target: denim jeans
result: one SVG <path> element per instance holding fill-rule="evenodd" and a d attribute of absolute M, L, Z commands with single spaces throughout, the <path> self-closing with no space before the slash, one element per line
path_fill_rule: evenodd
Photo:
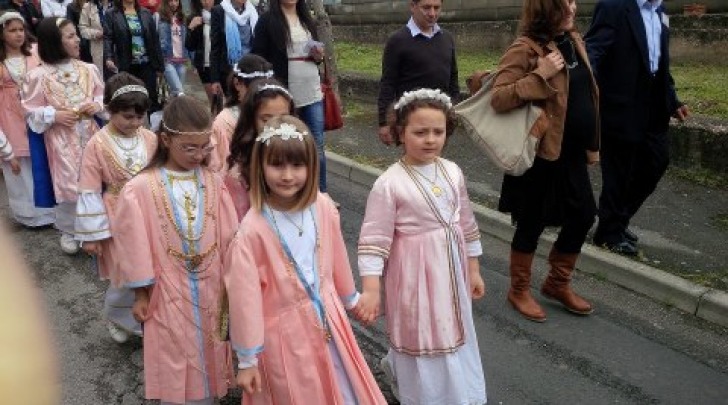
<path fill-rule="evenodd" d="M 185 82 L 186 72 L 186 65 L 183 63 L 177 63 L 165 62 L 165 70 L 164 72 L 165 78 L 169 87 L 170 95 L 173 96 L 177 96 L 184 92 L 183 86 Z"/>
<path fill-rule="evenodd" d="M 326 169 L 326 160 L 324 150 L 325 143 L 324 134 L 324 115 L 323 102 L 319 101 L 312 104 L 301 107 L 297 109 L 298 116 L 309 128 L 314 138 L 320 162 L 320 166 L 319 188 L 321 192 L 327 192 Z"/>

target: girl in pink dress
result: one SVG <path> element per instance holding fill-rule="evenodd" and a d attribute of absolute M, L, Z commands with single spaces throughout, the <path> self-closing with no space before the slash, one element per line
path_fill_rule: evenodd
<path fill-rule="evenodd" d="M 103 81 L 96 66 L 78 60 L 80 50 L 79 41 L 74 24 L 65 18 L 51 17 L 42 19 L 37 28 L 40 58 L 44 63 L 29 72 L 23 93 L 23 104 L 30 129 L 44 136 L 56 202 L 55 215 L 55 225 L 61 232 L 60 247 L 66 254 L 75 254 L 80 247 L 75 237 L 76 204 L 78 195 L 77 185 L 83 149 L 91 136 L 100 129 L 93 117 L 102 110 L 103 94 Z"/>
<path fill-rule="evenodd" d="M 114 268 L 120 260 L 113 236 L 116 222 L 115 211 L 117 200 L 123 186 L 145 166 L 157 147 L 157 135 L 141 126 L 150 104 L 148 93 L 142 81 L 124 71 L 109 79 L 106 85 L 104 101 L 110 117 L 109 123 L 92 137 L 84 149 L 78 186 L 77 215 L 75 225 L 76 238 L 83 242 L 82 248 L 86 253 L 93 255 L 102 279 L 113 279 L 118 284 L 118 275 Z M 113 282 L 106 291 L 104 312 L 111 337 L 118 343 L 126 342 L 130 334 L 141 335 L 141 326 L 132 316 L 131 310 L 134 300 L 134 293 L 129 289 L 116 287 Z"/>
<path fill-rule="evenodd" d="M 384 277 L 384 294 L 387 331 L 391 349 L 379 364 L 395 394 L 404 405 L 466 405 L 486 403 L 486 386 L 472 316 L 471 299 L 481 298 L 486 290 L 479 271 L 478 257 L 482 254 L 479 231 L 470 204 L 462 171 L 455 163 L 439 157 L 448 136 L 452 134 L 455 124 L 450 98 L 438 90 L 421 89 L 405 93 L 390 112 L 390 127 L 396 143 L 403 145 L 404 154 L 401 160 L 388 168 L 376 181 L 369 196 L 359 241 L 358 259 L 363 291 L 357 315 L 365 323 L 372 323 L 380 312 L 380 279 Z"/>
<path fill-rule="evenodd" d="M 288 115 L 271 118 L 255 140 L 251 156 L 250 177 L 251 210 L 246 214 L 230 247 L 225 262 L 225 281 L 229 297 L 231 342 L 239 358 L 237 382 L 244 389 L 243 404 L 249 405 L 307 403 L 320 405 L 335 404 L 386 404 L 357 344 L 345 311 L 356 307 L 359 295 L 355 288 L 340 227 L 338 212 L 332 201 L 318 193 L 318 161 L 314 139 L 305 124 L 295 117 Z"/>
<path fill-rule="evenodd" d="M 40 63 L 35 49 L 26 36 L 24 19 L 19 13 L 12 11 L 0 12 L 0 29 L 2 29 L 0 44 L 0 110 L 0 126 L 10 141 L 19 167 L 17 173 L 7 164 L 3 164 L 2 168 L 13 219 L 23 225 L 30 227 L 46 226 L 54 222 L 53 208 L 39 208 L 35 206 L 33 188 L 33 178 L 25 112 L 21 104 L 21 91 L 28 72 Z"/>
<path fill-rule="evenodd" d="M 292 115 L 294 111 L 293 101 L 287 90 L 276 80 L 262 78 L 251 83 L 241 107 L 242 111 L 228 148 L 229 152 L 225 163 L 228 168 L 225 175 L 225 182 L 233 198 L 240 220 L 249 208 L 248 190 L 250 182 L 249 169 L 253 146 L 258 135 L 262 132 L 264 124 L 272 117 L 282 115 Z"/>
<path fill-rule="evenodd" d="M 172 98 L 163 111 L 158 147 L 148 166 L 125 185 L 117 202 L 114 238 L 123 258 L 117 265 L 121 286 L 135 290 L 133 309 L 134 318 L 143 323 L 145 392 L 148 399 L 159 399 L 164 404 L 213 404 L 215 399 L 226 395 L 233 375 L 230 344 L 220 339 L 221 307 L 223 289 L 222 268 L 223 259 L 238 222 L 232 202 L 220 177 L 205 167 L 211 151 L 210 138 L 211 118 L 206 106 L 188 95 Z"/>
<path fill-rule="evenodd" d="M 272 65 L 259 55 L 247 54 L 234 66 L 229 81 L 229 95 L 225 107 L 214 119 L 212 141 L 217 147 L 211 157 L 210 168 L 217 171 L 224 171 L 227 167 L 227 159 L 230 153 L 230 143 L 235 129 L 239 122 L 242 106 L 249 88 L 252 82 L 259 79 L 269 78 L 273 77 Z"/>

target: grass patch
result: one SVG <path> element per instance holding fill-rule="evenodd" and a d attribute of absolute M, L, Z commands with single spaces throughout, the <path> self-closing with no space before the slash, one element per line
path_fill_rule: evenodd
<path fill-rule="evenodd" d="M 713 188 L 728 188 L 728 179 L 725 175 L 709 169 L 701 168 L 685 168 L 673 166 L 670 166 L 668 170 L 669 174 L 683 180 L 698 184 L 702 186 Z"/>
<path fill-rule="evenodd" d="M 337 42 L 336 46 L 337 66 L 340 71 L 350 71 L 378 78 L 381 74 L 381 62 L 383 49 L 383 45 L 365 44 L 357 44 L 346 42 Z M 466 52 L 458 52 L 457 59 L 461 89 L 465 88 L 465 79 L 473 72 L 477 70 L 486 70 L 496 68 L 500 54 L 494 53 Z"/>
<path fill-rule="evenodd" d="M 711 223 L 715 226 L 722 230 L 727 231 L 728 231 L 728 214 L 723 213 L 725 214 L 720 214 L 716 215 L 711 218 Z"/>
<path fill-rule="evenodd" d="M 672 72 L 680 99 L 690 107 L 693 113 L 728 120 L 728 66 L 718 65 L 700 65 L 692 63 L 672 64 Z M 369 44 L 356 44 L 348 42 L 336 42 L 336 49 L 338 70 L 355 72 L 377 78 L 381 75 L 381 58 L 383 50 L 383 45 Z M 457 57 L 461 89 L 465 89 L 465 80 L 473 71 L 493 69 L 496 67 L 501 54 L 494 52 L 477 52 L 459 51 Z"/>

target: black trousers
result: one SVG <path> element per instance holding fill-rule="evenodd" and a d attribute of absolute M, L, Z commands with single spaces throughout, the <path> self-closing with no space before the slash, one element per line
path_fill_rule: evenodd
<path fill-rule="evenodd" d="M 574 215 L 566 218 L 561 228 L 554 246 L 558 252 L 569 254 L 576 254 L 580 253 L 588 232 L 595 221 L 594 216 Z M 520 220 L 517 224 L 511 245 L 512 249 L 525 253 L 532 253 L 536 250 L 539 238 L 547 226 L 542 222 L 524 220 Z"/>
<path fill-rule="evenodd" d="M 648 132 L 642 141 L 637 142 L 614 139 L 606 136 L 602 137 L 601 168 L 603 185 L 599 201 L 599 224 L 593 238 L 599 243 L 615 244 L 623 240 L 623 232 L 628 226 L 632 218 L 639 210 L 647 198 L 653 193 L 664 174 L 669 164 L 669 140 L 665 132 Z"/>
<path fill-rule="evenodd" d="M 148 112 L 150 114 L 160 110 L 164 107 L 160 105 L 158 99 L 157 72 L 153 69 L 149 63 L 143 63 L 141 64 L 131 64 L 128 72 L 143 81 L 146 88 L 147 88 L 151 102 L 150 108 Z"/>

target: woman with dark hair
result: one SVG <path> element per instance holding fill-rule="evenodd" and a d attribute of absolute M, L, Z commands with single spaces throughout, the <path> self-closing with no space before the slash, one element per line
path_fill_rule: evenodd
<path fill-rule="evenodd" d="M 39 65 L 40 61 L 35 48 L 30 42 L 23 19 L 20 13 L 13 11 L 5 11 L 0 13 L 0 98 L 0 132 L 4 132 L 18 162 L 19 172 L 10 165 L 2 163 L 2 168 L 12 217 L 15 221 L 28 227 L 46 226 L 55 222 L 52 208 L 35 207 L 34 190 L 34 181 L 27 124 L 25 120 L 25 112 L 21 104 L 20 95 L 28 72 Z"/>
<path fill-rule="evenodd" d="M 545 322 L 546 314 L 530 293 L 531 267 L 540 235 L 547 226 L 560 226 L 561 230 L 548 258 L 550 270 L 541 290 L 543 296 L 560 302 L 568 311 L 585 316 L 592 312 L 591 304 L 573 292 L 570 283 L 577 259 L 596 214 L 596 205 L 592 191 L 587 166 L 598 162 L 600 142 L 597 86 L 593 76 L 582 38 L 574 26 L 575 0 L 525 0 L 520 27 L 521 34 L 501 58 L 494 84 L 492 106 L 497 112 L 506 112 L 533 102 L 544 110 L 539 122 L 541 139 L 533 167 L 520 177 L 505 175 L 498 210 L 511 213 L 516 228 L 511 245 L 510 264 L 511 284 L 507 299 L 525 318 L 538 322 Z"/>
<path fill-rule="evenodd" d="M 324 151 L 324 114 L 318 65 L 324 59 L 323 44 L 319 42 L 314 21 L 305 0 L 271 0 L 268 12 L 262 15 L 255 31 L 252 52 L 262 56 L 272 64 L 275 75 L 291 92 L 299 116 L 308 126 L 314 136 L 320 160 L 319 189 L 326 194 L 326 163 Z"/>
<path fill-rule="evenodd" d="M 85 62 L 94 63 L 90 53 L 90 48 L 89 41 L 81 35 L 79 24 L 82 9 L 88 0 L 73 0 L 67 7 L 66 18 L 70 20 L 74 25 L 76 27 L 77 33 L 80 39 L 81 54 L 80 59 Z"/>
<path fill-rule="evenodd" d="M 114 0 L 114 6 L 106 15 L 104 21 L 104 51 L 106 68 L 113 72 L 123 71 L 131 73 L 142 80 L 148 90 L 151 101 L 150 113 L 162 109 L 158 102 L 157 78 L 164 73 L 164 63 L 155 22 L 150 11 L 139 6 L 137 0 Z"/>
<path fill-rule="evenodd" d="M 103 109 L 103 95 L 104 85 L 99 71 L 95 66 L 78 60 L 80 53 L 79 39 L 72 21 L 62 18 L 52 17 L 42 20 L 37 29 L 40 58 L 43 63 L 28 73 L 22 102 L 30 129 L 37 133 L 43 133 L 57 206 L 55 208 L 55 225 L 61 232 L 60 247 L 66 254 L 74 254 L 80 249 L 75 237 L 77 190 L 82 151 L 91 137 L 99 128 L 93 116 Z"/>
<path fill-rule="evenodd" d="M 258 12 L 250 0 L 223 0 L 219 4 L 213 7 L 211 13 L 211 56 L 210 73 L 214 91 L 218 94 L 222 94 L 224 86 L 232 68 L 242 57 L 251 52 L 252 42 L 252 36 L 258 22 Z"/>
<path fill-rule="evenodd" d="M 110 0 L 87 0 L 81 10 L 78 24 L 80 32 L 80 36 L 88 42 L 89 46 L 89 51 L 92 61 L 102 73 L 105 69 L 103 57 L 104 47 L 104 37 L 103 26 L 106 11 L 110 8 L 111 4 Z"/>

